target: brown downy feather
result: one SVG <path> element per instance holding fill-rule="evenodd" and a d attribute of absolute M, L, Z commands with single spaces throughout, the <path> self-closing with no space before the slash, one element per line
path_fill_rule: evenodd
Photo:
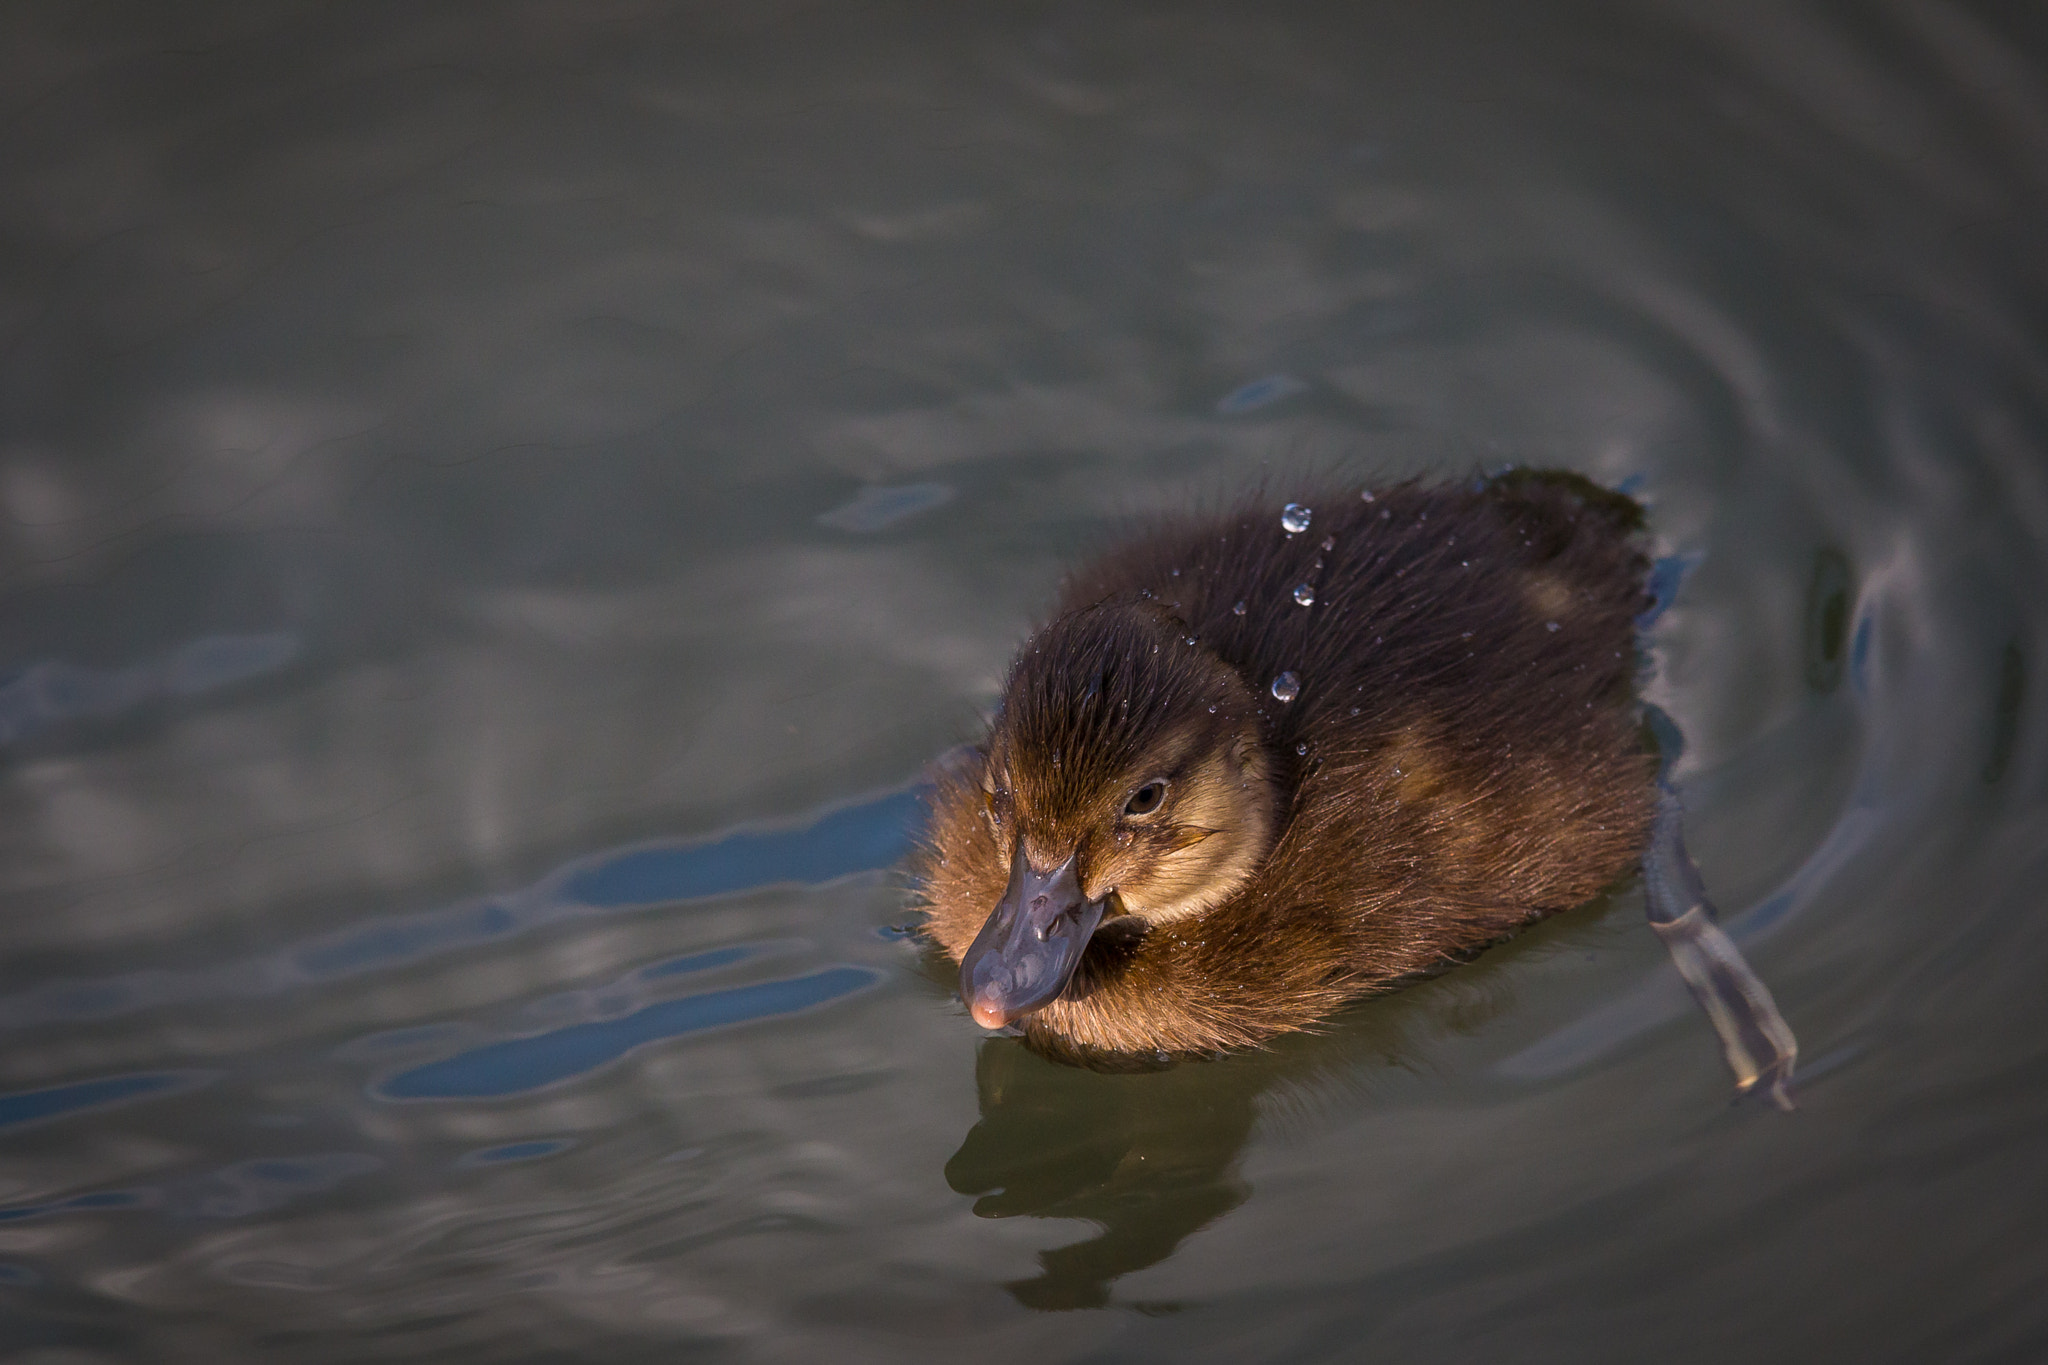
<path fill-rule="evenodd" d="M 1246 745 L 1245 783 L 1271 818 L 1226 896 L 1207 908 L 1157 923 L 1131 914 L 1104 921 L 1063 996 L 1020 1021 L 1032 1046 L 1076 1061 L 1129 1052 L 1206 1053 L 1313 1026 L 1346 1002 L 1458 961 L 1541 916 L 1581 903 L 1636 865 L 1654 814 L 1654 762 L 1638 736 L 1634 620 L 1647 604 L 1638 506 L 1573 474 L 1518 472 L 1478 484 L 1321 493 L 1308 531 L 1287 534 L 1277 505 L 1249 501 L 1222 518 L 1162 523 L 1078 571 L 1012 666 L 989 741 L 975 762 L 941 777 L 916 875 L 929 915 L 925 932 L 957 963 L 1006 889 L 1011 837 L 1078 838 L 1088 810 L 1140 756 Z M 1297 676 L 1299 695 L 1283 704 L 1271 687 L 1282 672 Z"/>

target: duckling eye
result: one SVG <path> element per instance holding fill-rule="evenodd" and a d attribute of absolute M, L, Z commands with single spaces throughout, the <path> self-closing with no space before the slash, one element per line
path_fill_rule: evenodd
<path fill-rule="evenodd" d="M 1154 780 L 1141 787 L 1131 795 L 1123 811 L 1127 816 L 1140 817 L 1155 813 L 1162 805 L 1166 789 L 1165 781 Z"/>

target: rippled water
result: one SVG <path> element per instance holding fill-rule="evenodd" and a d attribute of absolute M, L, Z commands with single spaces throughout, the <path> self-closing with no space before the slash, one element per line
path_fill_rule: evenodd
<path fill-rule="evenodd" d="M 2041 651 L 2048 634 L 2048 25 L 2034 6 L 1938 3 L 1273 6 L 315 6 L 262 2 L 185 13 L 41 3 L 0 15 L 0 1353 L 31 1361 L 750 1359 L 2026 1360 L 2048 1356 L 2048 1016 Z M 979 1034 L 909 937 L 897 880 L 925 763 L 974 732 L 1010 649 L 1067 562 L 1138 513 L 1305 471 L 1464 473 L 1512 459 L 1634 482 L 1685 585 L 1656 630 L 1653 699 L 1683 726 L 1693 851 L 1803 1044 L 1799 1112 L 1730 1104 L 1727 1076 L 1630 887 L 1448 975 L 1258 1055 L 1128 1077 L 1063 1070 Z"/>

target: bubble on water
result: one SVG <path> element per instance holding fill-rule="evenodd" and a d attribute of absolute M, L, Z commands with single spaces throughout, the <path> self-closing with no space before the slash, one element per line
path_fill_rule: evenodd
<path fill-rule="evenodd" d="M 1232 614 L 1240 617 L 1246 614 L 1246 603 L 1240 599 L 1232 608 Z"/>
<path fill-rule="evenodd" d="M 1315 599 L 1313 589 L 1311 585 L 1304 583 L 1294 589 L 1292 595 L 1294 601 L 1299 605 L 1305 607 L 1312 605 Z"/>
<path fill-rule="evenodd" d="M 1291 535 L 1304 531 L 1311 525 L 1312 509 L 1301 504 L 1289 503 L 1283 509 L 1281 520 L 1282 528 Z"/>
<path fill-rule="evenodd" d="M 1283 703 L 1290 703 L 1299 695 L 1300 685 L 1298 676 L 1292 671 L 1284 671 L 1273 680 L 1270 686 L 1271 695 L 1277 700 Z"/>

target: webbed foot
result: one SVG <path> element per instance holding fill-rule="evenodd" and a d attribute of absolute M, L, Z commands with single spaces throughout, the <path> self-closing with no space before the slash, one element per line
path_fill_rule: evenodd
<path fill-rule="evenodd" d="M 1660 779 L 1659 807 L 1643 867 L 1650 922 L 1663 940 L 1681 976 L 1716 1031 L 1740 1092 L 1751 1093 L 1760 1087 L 1781 1110 L 1793 1109 L 1789 1086 L 1797 1054 L 1797 1041 L 1766 988 L 1716 921 L 1716 913 L 1682 838 L 1682 807 L 1675 791 Z"/>

